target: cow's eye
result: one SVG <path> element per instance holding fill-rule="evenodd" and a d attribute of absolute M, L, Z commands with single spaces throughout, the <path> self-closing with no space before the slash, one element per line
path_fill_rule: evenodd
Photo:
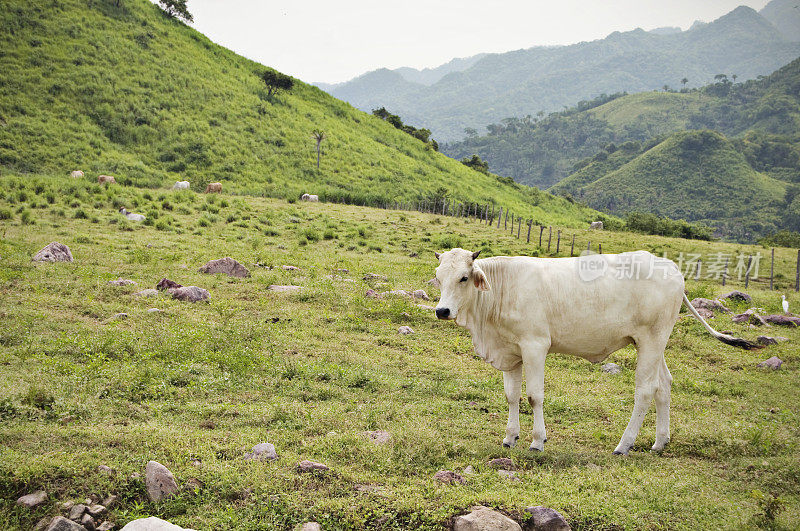
<path fill-rule="evenodd" d="M 469 277 L 465 276 L 461 278 L 460 282 L 465 282 L 469 279 L 467 278 Z"/>

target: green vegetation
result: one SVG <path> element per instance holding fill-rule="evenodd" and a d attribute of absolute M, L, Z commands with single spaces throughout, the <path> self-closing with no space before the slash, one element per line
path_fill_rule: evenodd
<path fill-rule="evenodd" d="M 195 191 L 202 191 L 208 182 L 220 181 L 229 193 L 297 199 L 303 193 L 318 194 L 321 200 L 371 205 L 424 199 L 443 189 L 453 201 L 493 202 L 524 215 L 579 227 L 597 216 L 597 212 L 532 189 L 515 186 L 471 170 L 373 115 L 363 113 L 296 79 L 287 90 L 288 77 L 226 50 L 145 0 L 127 0 L 123 2 L 74 0 L 45 4 L 15 0 L 3 3 L 0 24 L 0 167 L 19 174 L 46 172 L 65 175 L 80 168 L 91 181 L 99 174 L 113 175 L 119 183 L 155 188 L 188 179 Z M 316 166 L 316 144 L 310 137 L 313 130 L 325 131 L 319 170 Z M 277 92 L 264 82 L 265 75 L 279 87 Z"/>
<path fill-rule="evenodd" d="M 403 131 L 415 138 L 430 146 L 434 151 L 438 151 L 438 143 L 434 140 L 430 138 L 431 131 L 424 128 L 416 128 L 408 124 L 404 124 L 401 118 L 397 115 L 392 114 L 384 107 L 380 107 L 380 108 L 372 110 L 372 114 L 393 125 L 395 128 Z"/>

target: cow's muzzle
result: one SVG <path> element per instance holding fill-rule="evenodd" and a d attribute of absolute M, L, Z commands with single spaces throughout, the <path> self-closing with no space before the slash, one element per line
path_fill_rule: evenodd
<path fill-rule="evenodd" d="M 436 308 L 435 312 L 438 319 L 446 320 L 451 318 L 450 315 L 450 309 L 448 308 Z"/>

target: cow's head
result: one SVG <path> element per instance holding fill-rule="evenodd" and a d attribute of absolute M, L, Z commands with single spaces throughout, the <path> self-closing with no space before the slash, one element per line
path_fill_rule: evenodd
<path fill-rule="evenodd" d="M 436 269 L 436 280 L 441 291 L 441 297 L 436 309 L 436 316 L 440 319 L 456 319 L 459 309 L 465 307 L 477 294 L 478 290 L 487 291 L 491 288 L 485 274 L 474 262 L 480 251 L 474 253 L 460 248 L 455 248 L 441 254 L 435 253 L 440 265 Z"/>

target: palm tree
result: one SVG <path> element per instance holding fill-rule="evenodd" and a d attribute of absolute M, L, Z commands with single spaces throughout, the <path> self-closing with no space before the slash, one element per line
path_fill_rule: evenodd
<path fill-rule="evenodd" d="M 687 82 L 688 83 L 689 80 L 685 77 L 683 78 L 682 78 L 680 82 L 682 83 L 683 87 L 684 89 Z"/>
<path fill-rule="evenodd" d="M 317 169 L 319 169 L 320 161 L 320 147 L 321 143 L 326 137 L 325 133 L 320 130 L 316 129 L 312 131 L 311 138 L 316 141 L 317 159 Z"/>

